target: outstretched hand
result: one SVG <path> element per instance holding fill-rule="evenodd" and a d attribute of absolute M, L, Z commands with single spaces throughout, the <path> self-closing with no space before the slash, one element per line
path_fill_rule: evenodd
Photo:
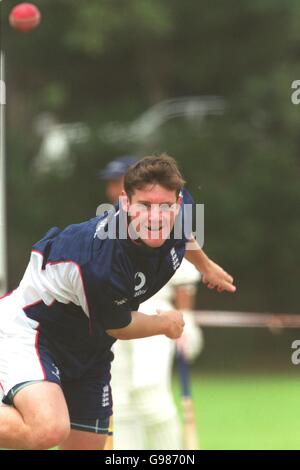
<path fill-rule="evenodd" d="M 226 291 L 232 293 L 236 292 L 236 288 L 233 283 L 233 277 L 230 275 L 218 265 L 212 261 L 210 259 L 203 271 L 202 269 L 202 282 L 207 285 L 208 289 L 212 289 L 216 288 L 218 292 Z"/>

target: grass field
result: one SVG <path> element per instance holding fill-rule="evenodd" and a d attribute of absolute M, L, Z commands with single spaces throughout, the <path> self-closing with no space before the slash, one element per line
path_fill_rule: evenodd
<path fill-rule="evenodd" d="M 300 376 L 294 375 L 216 375 L 199 375 L 193 376 L 192 389 L 196 410 L 199 442 L 202 449 L 300 449 Z M 174 386 L 176 401 L 180 408 L 179 386 L 177 379 L 174 380 Z"/>

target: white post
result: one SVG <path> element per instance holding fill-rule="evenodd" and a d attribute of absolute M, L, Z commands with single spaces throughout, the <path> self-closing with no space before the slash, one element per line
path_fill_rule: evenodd
<path fill-rule="evenodd" d="M 6 95 L 5 80 L 4 59 L 4 55 L 2 51 L 0 51 L 0 295 L 4 295 L 7 290 L 7 256 L 6 233 L 6 176 L 5 153 L 5 113 Z"/>

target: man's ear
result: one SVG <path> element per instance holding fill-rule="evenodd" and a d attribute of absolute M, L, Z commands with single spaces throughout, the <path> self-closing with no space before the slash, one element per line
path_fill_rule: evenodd
<path fill-rule="evenodd" d="M 124 189 L 119 197 L 119 204 L 123 211 L 128 212 L 129 208 L 129 200 L 127 195 Z"/>

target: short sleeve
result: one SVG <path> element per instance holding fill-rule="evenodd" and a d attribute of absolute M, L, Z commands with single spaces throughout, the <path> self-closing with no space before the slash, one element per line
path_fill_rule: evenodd
<path fill-rule="evenodd" d="M 88 311 L 92 327 L 100 327 L 104 330 L 111 329 L 116 329 L 125 327 L 130 324 L 132 318 L 131 313 L 133 309 L 125 295 L 114 290 L 108 281 L 104 282 L 100 282 L 83 275 L 83 279 Z"/>
<path fill-rule="evenodd" d="M 106 292 L 103 292 L 100 296 L 99 300 L 96 305 L 91 305 L 91 315 L 93 319 L 94 317 L 98 323 L 99 321 L 105 330 L 110 329 L 116 329 L 123 328 L 129 325 L 132 319 L 132 308 L 128 305 L 126 300 L 121 298 L 117 295 L 114 295 L 110 289 L 106 288 Z"/>

